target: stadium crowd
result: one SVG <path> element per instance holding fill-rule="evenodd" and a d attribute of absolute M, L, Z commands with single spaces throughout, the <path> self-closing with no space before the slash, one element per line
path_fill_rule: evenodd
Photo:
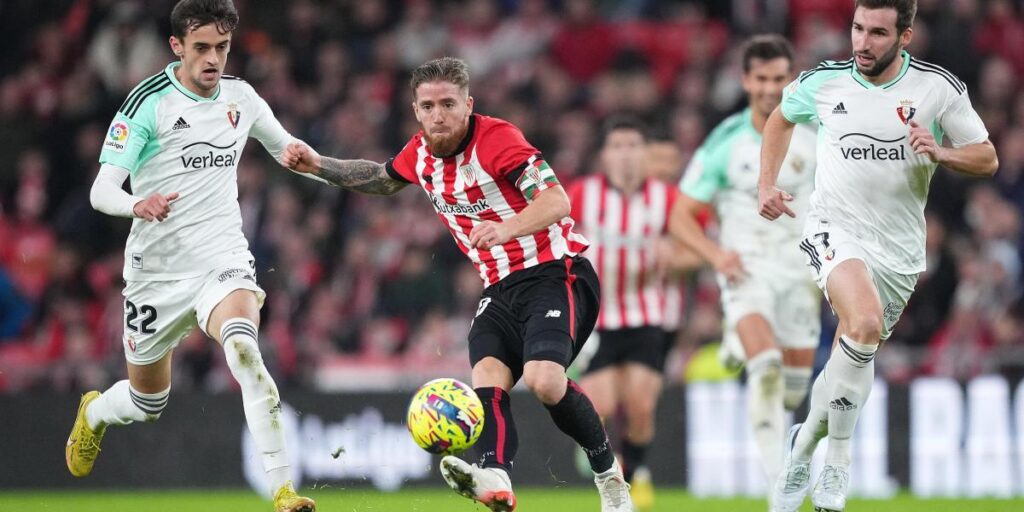
<path fill-rule="evenodd" d="M 674 183 L 711 126 L 743 106 L 737 50 L 745 37 L 758 32 L 782 32 L 794 41 L 801 70 L 827 58 L 848 58 L 850 0 L 621 1 L 571 0 L 359 0 L 267 2 L 236 0 L 243 22 L 234 37 L 227 71 L 252 83 L 291 132 L 328 155 L 384 161 L 394 154 L 415 130 L 407 71 L 434 56 L 455 55 L 469 62 L 477 111 L 513 121 L 546 156 L 564 184 L 594 171 L 597 128 L 605 115 L 628 110 L 651 124 L 650 172 Z M 89 194 L 103 137 L 111 117 L 132 87 L 172 60 L 166 42 L 172 1 L 51 0 L 0 2 L 0 224 L 0 391 L 103 388 L 123 373 L 121 271 L 129 220 L 107 217 L 90 208 Z M 429 202 L 413 191 L 378 199 L 320 186 L 281 169 L 256 143 L 250 143 L 238 169 L 239 201 L 261 284 L 268 293 L 261 330 L 264 355 L 279 383 L 315 387 L 322 376 L 369 368 L 412 375 L 420 371 L 452 375 L 468 374 L 465 338 L 482 283 L 439 223 L 414 221 L 434 214 Z M 924 374 L 966 378 L 986 372 L 1024 377 L 1024 305 L 1021 301 L 1021 213 L 1024 209 L 1024 55 L 1024 3 L 1007 0 L 920 0 L 911 53 L 949 69 L 964 80 L 998 150 L 1001 167 L 994 181 L 971 180 L 940 169 L 933 179 L 928 216 L 928 268 L 895 334 L 879 357 L 880 373 L 893 381 Z M 717 292 L 709 269 L 688 278 L 686 310 L 670 378 L 680 379 L 687 356 L 720 336 Z M 177 348 L 175 388 L 219 390 L 233 386 L 218 350 L 198 331 Z"/>

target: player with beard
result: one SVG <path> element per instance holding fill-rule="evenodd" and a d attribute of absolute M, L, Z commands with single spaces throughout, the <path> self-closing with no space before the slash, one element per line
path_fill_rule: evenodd
<path fill-rule="evenodd" d="M 484 430 L 477 444 L 482 454 L 479 466 L 448 455 L 441 460 L 441 473 L 448 484 L 461 495 L 479 501 L 495 512 L 515 510 L 516 502 L 509 476 L 518 443 L 508 392 L 520 378 L 548 410 L 556 426 L 579 444 L 587 454 L 601 498 L 603 512 L 633 511 L 628 489 L 594 405 L 564 373 L 592 331 L 598 315 L 600 289 L 594 268 L 579 254 L 587 248 L 587 240 L 573 231 L 569 199 L 545 160 L 516 127 L 506 121 L 474 113 L 467 67 L 460 59 L 444 58 L 425 63 L 412 72 L 413 110 L 421 128 L 395 157 L 385 163 L 324 157 L 303 143 L 290 144 L 281 161 L 289 168 L 338 187 L 370 194 L 391 195 L 412 183 L 421 187 L 464 254 L 471 260 L 486 285 L 469 336 L 472 383 L 485 408 Z"/>
<path fill-rule="evenodd" d="M 811 496 L 816 511 L 835 512 L 844 510 L 849 483 L 850 442 L 858 416 L 870 393 L 874 375 L 873 361 L 880 342 L 887 339 L 911 295 L 919 273 L 925 270 L 925 206 L 930 180 L 938 164 L 970 176 L 993 176 L 998 166 L 996 151 L 978 114 L 973 110 L 964 84 L 946 69 L 914 58 L 903 49 L 912 41 L 916 0 L 856 0 L 851 33 L 854 58 L 839 62 L 828 61 L 802 74 L 785 89 L 783 101 L 765 124 L 759 184 L 759 214 L 771 220 L 794 213 L 786 204 L 793 197 L 775 185 L 796 124 L 813 122 L 819 125 L 817 175 L 800 246 L 817 281 L 840 321 L 831 356 L 812 387 L 808 419 L 790 430 L 789 450 L 773 494 L 774 511 L 789 512 L 798 510 L 810 486 L 810 460 L 819 439 L 829 436 L 825 465 Z"/>

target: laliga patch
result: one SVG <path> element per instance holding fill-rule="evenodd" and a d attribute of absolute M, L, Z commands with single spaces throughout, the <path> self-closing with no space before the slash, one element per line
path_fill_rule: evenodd
<path fill-rule="evenodd" d="M 129 125 L 125 121 L 116 120 L 110 125 L 103 144 L 104 149 L 119 153 L 123 153 L 126 147 L 126 143 L 130 133 Z"/>

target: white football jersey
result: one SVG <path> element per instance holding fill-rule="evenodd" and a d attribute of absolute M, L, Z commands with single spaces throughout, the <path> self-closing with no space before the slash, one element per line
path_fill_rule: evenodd
<path fill-rule="evenodd" d="M 863 244 L 889 270 L 903 274 L 916 274 L 925 270 L 925 227 L 924 210 L 931 178 L 937 165 L 926 156 L 915 154 L 909 144 L 908 133 L 911 120 L 930 129 L 940 143 L 944 135 L 955 147 L 984 142 L 988 134 L 978 114 L 973 110 L 964 83 L 941 67 L 918 60 L 903 51 L 901 71 L 891 82 L 876 86 L 861 77 L 852 59 L 838 62 L 828 61 L 802 74 L 785 89 L 781 110 L 788 120 L 795 123 L 817 122 L 819 126 L 818 167 L 809 217 L 828 221 L 843 228 Z"/>
<path fill-rule="evenodd" d="M 106 135 L 99 161 L 129 170 L 132 193 L 139 197 L 177 192 L 181 195 L 172 205 L 172 212 L 164 222 L 135 219 L 126 243 L 124 277 L 128 281 L 174 280 L 202 275 L 221 264 L 252 258 L 242 231 L 242 220 L 237 199 L 237 164 L 250 133 L 276 158 L 293 139 L 275 118 L 269 107 L 247 82 L 225 75 L 212 98 L 198 96 L 182 86 L 173 73 L 180 63 L 174 61 L 159 73 L 141 82 L 129 95 L 118 111 Z"/>
<path fill-rule="evenodd" d="M 744 263 L 751 270 L 766 268 L 792 271 L 803 279 L 806 273 L 802 266 L 803 256 L 799 249 L 805 218 L 814 184 L 816 161 L 816 132 L 810 125 L 797 126 L 779 176 L 778 186 L 793 195 L 794 200 L 786 204 L 797 214 L 796 218 L 784 216 L 773 222 L 761 217 L 758 212 L 758 184 L 762 136 L 753 127 L 751 110 L 748 108 L 722 121 L 710 134 L 695 154 L 684 174 L 680 186 L 683 193 L 701 202 L 713 204 L 720 222 L 720 245 L 740 253 Z"/>

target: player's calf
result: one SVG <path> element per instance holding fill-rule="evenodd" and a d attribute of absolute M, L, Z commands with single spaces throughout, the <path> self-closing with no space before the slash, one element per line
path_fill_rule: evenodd
<path fill-rule="evenodd" d="M 272 489 L 277 489 L 284 485 L 288 477 L 288 459 L 285 445 L 280 397 L 275 383 L 265 366 L 257 343 L 257 331 L 255 323 L 245 318 L 232 318 L 225 321 L 221 327 L 220 340 L 223 345 L 226 360 L 233 376 L 240 385 L 247 424 L 256 445 L 262 454 L 262 462 Z"/>
<path fill-rule="evenodd" d="M 567 379 L 567 383 L 563 395 L 559 401 L 552 405 L 544 404 L 557 427 L 576 441 L 586 453 L 592 470 L 598 474 L 608 471 L 613 465 L 615 461 L 609 440 L 600 418 L 590 401 L 575 382 Z"/>

